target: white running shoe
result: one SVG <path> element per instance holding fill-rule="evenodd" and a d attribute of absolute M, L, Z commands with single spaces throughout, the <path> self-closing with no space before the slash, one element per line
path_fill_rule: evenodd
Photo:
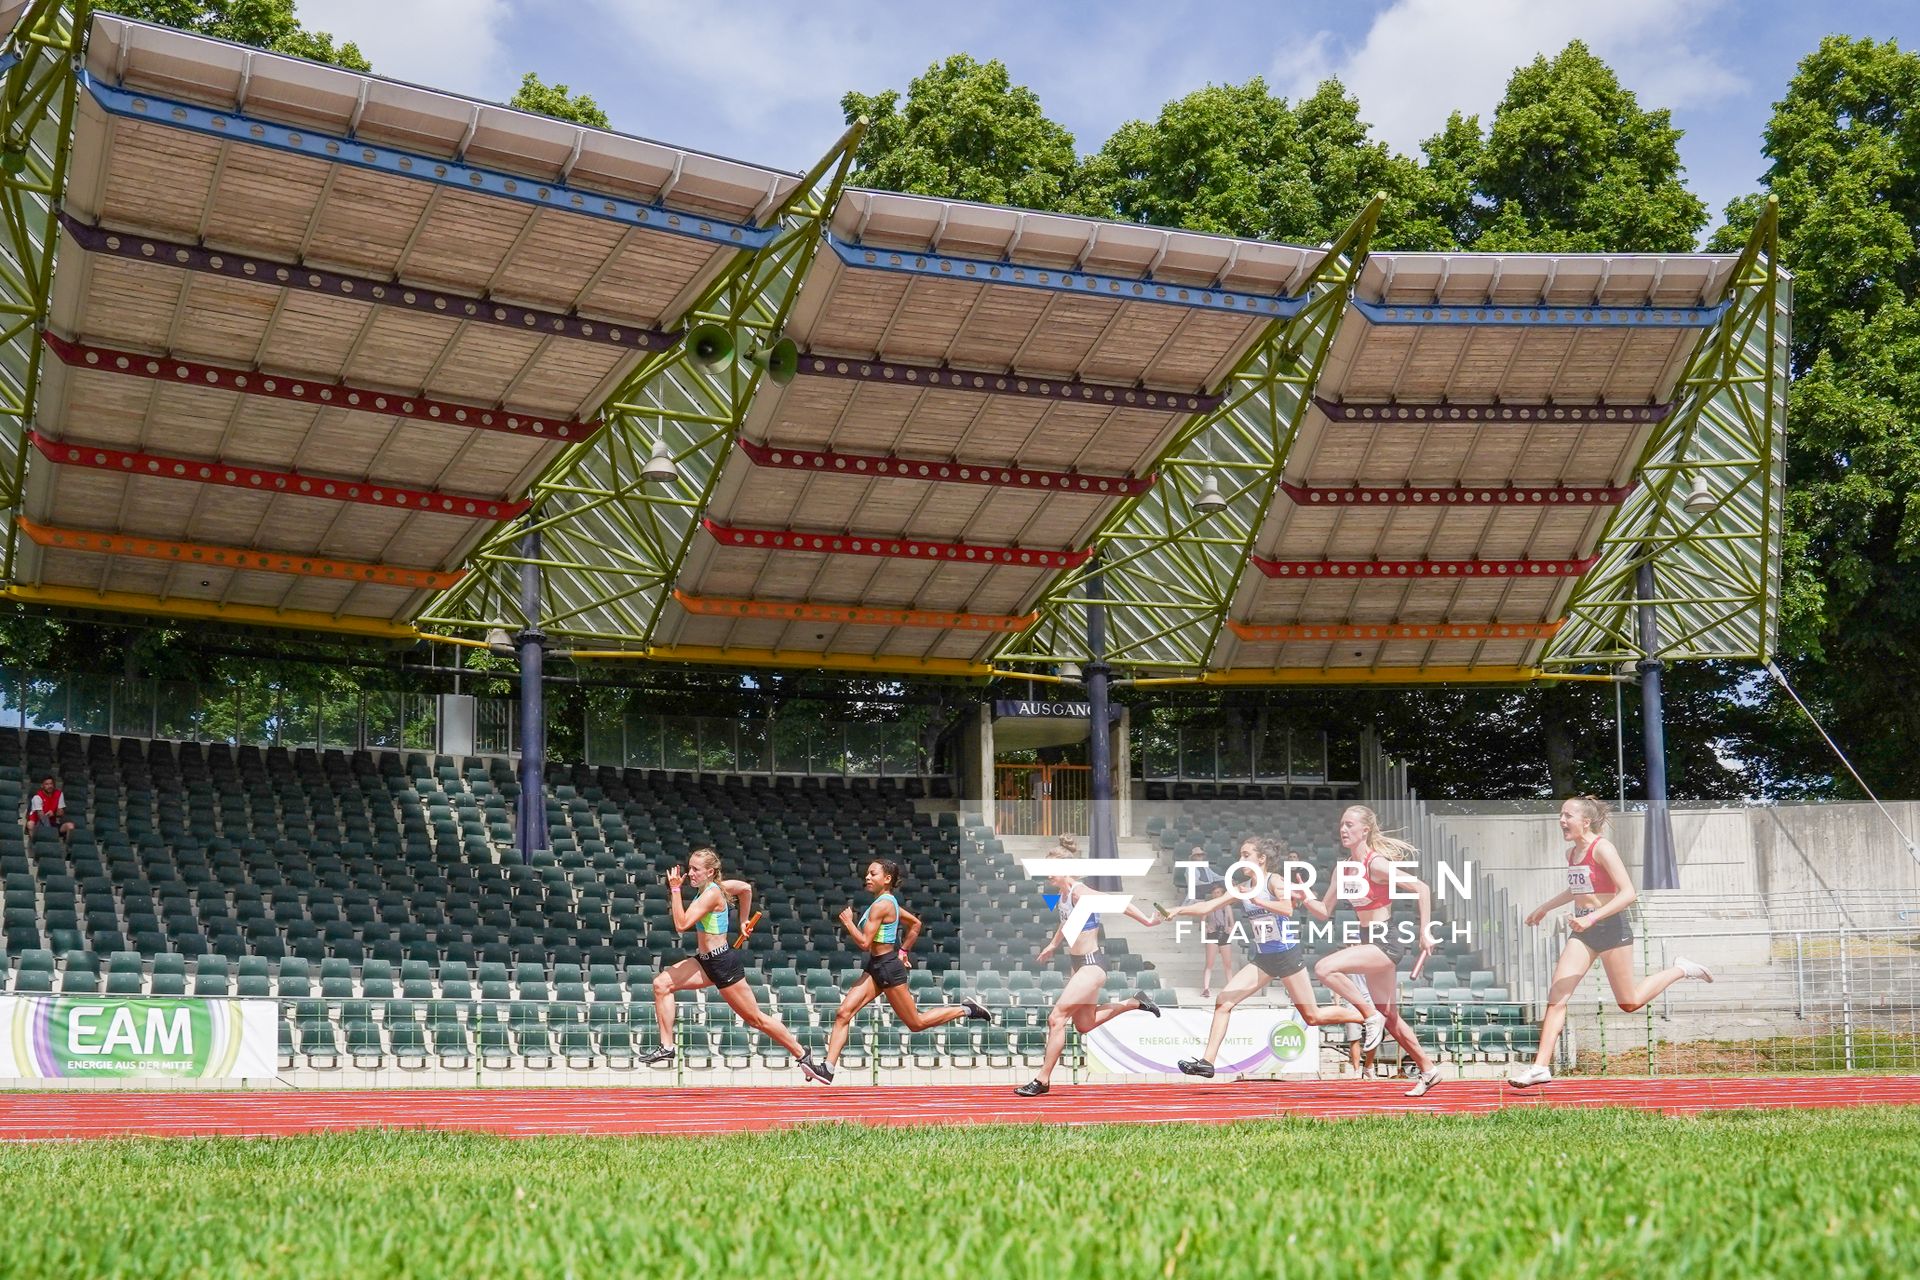
<path fill-rule="evenodd" d="M 1509 1076 L 1508 1081 L 1511 1088 L 1522 1089 L 1550 1082 L 1553 1074 L 1546 1066 L 1532 1065 Z"/>
<path fill-rule="evenodd" d="M 1712 983 L 1714 979 L 1710 971 L 1700 964 L 1687 958 L 1675 956 L 1674 964 L 1681 970 L 1684 978 Z"/>
<path fill-rule="evenodd" d="M 1441 1072 L 1437 1064 L 1432 1070 L 1416 1075 L 1414 1086 L 1406 1092 L 1405 1096 L 1417 1098 L 1423 1096 L 1433 1087 L 1441 1081 Z"/>
<path fill-rule="evenodd" d="M 1382 1043 L 1388 1021 L 1383 1013 L 1376 1012 L 1366 1017 L 1363 1022 L 1362 1053 L 1376 1051 Z"/>

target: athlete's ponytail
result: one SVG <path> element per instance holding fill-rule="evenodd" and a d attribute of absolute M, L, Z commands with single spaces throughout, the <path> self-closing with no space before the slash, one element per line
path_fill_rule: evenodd
<path fill-rule="evenodd" d="M 1345 815 L 1360 815 L 1366 836 L 1366 846 L 1373 852 L 1387 855 L 1395 861 L 1411 861 L 1418 855 L 1418 849 L 1409 842 L 1386 834 L 1382 831 L 1377 814 L 1370 808 L 1363 805 L 1351 805 L 1345 811 Z"/>
<path fill-rule="evenodd" d="M 1570 798 L 1569 803 L 1573 803 L 1586 819 L 1589 830 L 1597 835 L 1603 832 L 1607 826 L 1613 810 L 1607 802 L 1592 795 L 1579 795 Z"/>

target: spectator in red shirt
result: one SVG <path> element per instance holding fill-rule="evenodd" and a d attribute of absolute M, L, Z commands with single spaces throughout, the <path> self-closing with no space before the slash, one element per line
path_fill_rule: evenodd
<path fill-rule="evenodd" d="M 30 796 L 26 818 L 27 836 L 30 845 L 36 826 L 43 825 L 57 834 L 65 845 L 76 826 L 68 817 L 63 793 L 54 775 L 50 774 L 44 778 L 40 788 Z"/>

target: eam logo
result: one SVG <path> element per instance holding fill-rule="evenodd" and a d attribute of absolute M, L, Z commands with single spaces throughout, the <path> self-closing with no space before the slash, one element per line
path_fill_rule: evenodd
<path fill-rule="evenodd" d="M 1126 878 L 1144 876 L 1153 869 L 1153 858 L 1068 858 L 1044 857 L 1022 859 L 1022 864 L 1028 875 L 1043 878 L 1064 877 L 1077 881 L 1089 876 Z M 1060 928 L 1063 939 L 1069 946 L 1088 925 L 1089 920 L 1103 912 L 1123 913 L 1132 901 L 1132 894 L 1099 892 L 1077 886 L 1070 896 L 1069 911 Z M 1050 909 L 1057 909 L 1059 894 L 1049 893 L 1043 895 Z"/>

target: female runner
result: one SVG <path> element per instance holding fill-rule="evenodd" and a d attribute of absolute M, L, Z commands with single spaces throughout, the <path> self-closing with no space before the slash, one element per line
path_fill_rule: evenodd
<path fill-rule="evenodd" d="M 1049 962 L 1064 941 L 1067 949 L 1071 975 L 1049 1015 L 1043 1063 L 1038 1077 L 1014 1090 L 1020 1097 L 1036 1097 L 1049 1093 L 1052 1074 L 1063 1051 L 1069 1025 L 1084 1035 L 1120 1014 L 1138 1009 L 1160 1017 L 1160 1007 L 1142 991 L 1136 991 L 1128 998 L 1108 1005 L 1097 1002 L 1106 976 L 1107 959 L 1100 945 L 1100 916 L 1096 913 L 1088 916 L 1080 932 L 1070 940 L 1066 938 L 1066 926 L 1076 902 L 1092 890 L 1068 875 L 1051 876 L 1049 883 L 1059 894 L 1056 909 L 1060 923 L 1036 958 L 1043 964 Z M 1164 923 L 1165 916 L 1150 916 L 1129 903 L 1124 914 L 1149 927 Z M 1059 853 L 1076 858 L 1077 848 L 1064 838 Z"/>
<path fill-rule="evenodd" d="M 674 1036 L 675 992 L 712 985 L 748 1028 L 769 1037 L 794 1056 L 802 1072 L 811 1080 L 830 1079 L 777 1017 L 761 1009 L 745 979 L 743 963 L 730 942 L 731 905 L 736 896 L 742 899 L 742 920 L 750 920 L 751 886 L 744 881 L 723 879 L 720 857 L 713 848 L 701 847 L 689 854 L 686 873 L 676 864 L 668 873 L 673 924 L 677 931 L 696 930 L 696 951 L 659 972 L 652 984 L 660 1034 L 660 1046 L 638 1059 L 650 1065 L 672 1062 L 676 1052 Z M 697 893 L 691 906 L 682 906 L 682 881 L 690 879 Z"/>
<path fill-rule="evenodd" d="M 1711 972 L 1694 961 L 1676 956 L 1673 965 L 1635 983 L 1630 945 L 1635 939 L 1626 913 L 1638 896 L 1615 845 L 1603 836 L 1611 812 L 1608 804 L 1589 795 L 1566 800 L 1560 808 L 1559 826 L 1567 842 L 1567 889 L 1531 912 L 1525 922 L 1534 927 L 1551 911 L 1571 902 L 1574 906 L 1569 940 L 1556 965 L 1534 1064 L 1508 1077 L 1511 1086 L 1523 1089 L 1552 1080 L 1548 1064 L 1566 1020 L 1569 1000 L 1598 957 L 1619 1007 L 1628 1014 L 1639 1010 L 1672 984 L 1684 978 L 1712 982 Z"/>
<path fill-rule="evenodd" d="M 1289 887 L 1280 871 L 1287 850 L 1279 840 L 1251 837 L 1240 846 L 1239 857 L 1261 868 L 1253 897 L 1242 901 L 1248 927 L 1249 960 L 1227 983 L 1216 1000 L 1206 1052 L 1199 1057 L 1178 1062 L 1179 1069 L 1190 1076 L 1213 1077 L 1215 1060 L 1226 1037 L 1234 1007 L 1278 978 L 1305 1023 L 1317 1026 L 1360 1023 L 1364 1016 L 1354 1009 L 1319 1005 L 1305 972 L 1306 961 L 1297 926 L 1291 917 L 1297 893 L 1306 909 L 1317 914 L 1320 904 L 1304 892 Z M 1215 903 L 1203 900 L 1174 909 L 1171 916 L 1206 916 Z"/>
<path fill-rule="evenodd" d="M 1420 964 L 1435 948 L 1430 928 L 1432 894 L 1425 882 L 1392 865 L 1395 860 L 1408 861 L 1418 851 L 1409 843 L 1382 834 L 1375 812 L 1357 804 L 1344 810 L 1338 829 L 1339 842 L 1348 853 L 1347 861 L 1361 866 L 1366 888 L 1349 901 L 1364 930 L 1364 939 L 1320 959 L 1314 970 L 1321 982 L 1364 1014 L 1362 1048 L 1367 1054 L 1377 1049 L 1389 1030 L 1418 1068 L 1415 1083 L 1406 1096 L 1423 1097 L 1440 1079 L 1439 1071 L 1397 1009 L 1397 968 L 1409 951 L 1408 942 L 1392 937 L 1392 889 L 1395 884 L 1414 890 L 1418 901 Z M 1339 895 L 1341 876 L 1333 875 L 1315 914 L 1329 919 Z"/>
<path fill-rule="evenodd" d="M 858 1012 L 880 994 L 884 994 L 899 1021 L 912 1032 L 921 1032 L 964 1018 L 992 1022 L 992 1012 L 971 996 L 955 1006 L 922 1013 L 909 989 L 907 955 L 921 931 L 921 920 L 898 903 L 896 893 L 903 871 L 901 864 L 890 859 L 875 859 L 866 866 L 865 887 L 876 897 L 856 923 L 850 906 L 841 911 L 838 922 L 866 953 L 863 976 L 847 991 L 835 1015 L 824 1062 L 815 1069 L 829 1084 Z"/>

